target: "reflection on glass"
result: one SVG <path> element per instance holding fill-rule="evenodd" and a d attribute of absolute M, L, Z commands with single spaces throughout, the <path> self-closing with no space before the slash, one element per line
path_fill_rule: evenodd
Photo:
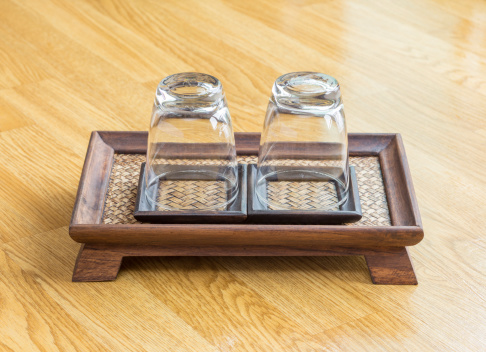
<path fill-rule="evenodd" d="M 157 210 L 221 210 L 236 198 L 239 188 L 235 144 L 231 120 L 222 86 L 219 80 L 212 76 L 200 73 L 180 73 L 164 78 L 157 87 L 149 134 L 146 169 L 145 170 L 145 194 L 149 202 L 156 205 Z"/>
<path fill-rule="evenodd" d="M 334 78 L 324 74 L 309 72 L 297 72 L 284 75 L 275 80 L 267 110 L 260 146 L 255 189 L 258 199 L 270 209 L 279 210 L 291 209 L 300 210 L 337 210 L 348 198 L 349 173 L 348 160 L 348 147 L 346 127 L 339 84 Z M 290 188 L 297 189 L 303 182 L 317 185 L 318 192 L 313 192 L 313 198 L 303 202 L 301 197 L 293 203 L 288 194 Z"/>

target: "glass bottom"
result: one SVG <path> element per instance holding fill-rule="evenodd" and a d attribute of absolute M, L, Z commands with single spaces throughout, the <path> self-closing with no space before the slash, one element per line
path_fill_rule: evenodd
<path fill-rule="evenodd" d="M 238 182 L 233 181 L 228 177 L 217 172 L 205 170 L 186 170 L 182 171 L 170 171 L 159 175 L 151 180 L 146 188 L 145 193 L 147 201 L 154 205 L 157 211 L 179 211 L 183 210 L 198 211 L 225 210 L 236 198 L 238 194 Z"/>
<path fill-rule="evenodd" d="M 260 178 L 256 183 L 255 192 L 260 202 L 268 207 L 269 210 L 327 211 L 338 210 L 340 206 L 346 202 L 349 196 L 348 188 L 343 181 L 330 174 L 317 171 L 299 170 L 273 171 Z"/>

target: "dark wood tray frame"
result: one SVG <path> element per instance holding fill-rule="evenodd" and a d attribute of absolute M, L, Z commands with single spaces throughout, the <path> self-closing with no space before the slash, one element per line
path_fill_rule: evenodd
<path fill-rule="evenodd" d="M 349 152 L 351 156 L 379 156 L 392 225 L 379 227 L 331 225 L 283 225 L 239 224 L 143 224 L 110 225 L 102 223 L 104 205 L 115 153 L 145 154 L 147 145 L 147 132 L 92 132 L 74 207 L 69 233 L 72 239 L 83 244 L 77 257 L 72 281 L 107 281 L 116 279 L 123 257 L 134 256 L 325 256 L 364 255 L 374 284 L 418 284 L 406 247 L 415 245 L 423 239 L 424 234 L 403 144 L 399 134 L 349 134 Z M 257 155 L 260 133 L 235 133 L 238 155 Z"/>

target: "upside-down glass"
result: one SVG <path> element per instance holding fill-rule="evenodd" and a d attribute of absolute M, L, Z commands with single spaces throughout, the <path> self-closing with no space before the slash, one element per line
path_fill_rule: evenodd
<path fill-rule="evenodd" d="M 221 82 L 213 76 L 200 73 L 179 73 L 167 77 L 161 81 L 157 87 L 148 139 L 147 161 L 145 171 L 145 194 L 149 202 L 158 210 L 221 210 L 235 199 L 238 193 L 238 172 L 234 137 L 231 120 Z M 172 187 L 171 200 L 163 199 L 164 185 L 166 189 Z M 177 183 L 177 188 L 169 185 Z"/>
<path fill-rule="evenodd" d="M 283 75 L 275 81 L 266 114 L 260 145 L 255 190 L 258 199 L 271 210 L 339 210 L 339 206 L 345 203 L 348 197 L 349 174 L 347 133 L 339 84 L 333 77 L 324 74 L 311 72 L 296 72 Z M 290 186 L 294 191 L 301 186 L 301 182 L 312 183 L 318 182 L 319 190 L 312 195 L 313 199 L 306 199 L 307 188 L 302 187 L 302 192 L 298 191 L 295 201 L 290 194 Z"/>

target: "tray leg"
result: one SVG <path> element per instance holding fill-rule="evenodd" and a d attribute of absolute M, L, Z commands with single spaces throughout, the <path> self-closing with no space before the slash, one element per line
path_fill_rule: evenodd
<path fill-rule="evenodd" d="M 366 260 L 373 284 L 396 285 L 416 285 L 418 284 L 411 261 L 406 248 L 404 247 L 400 247 L 392 250 L 374 253 L 365 255 Z"/>
<path fill-rule="evenodd" d="M 108 249 L 91 245 L 87 245 L 83 244 L 79 252 L 74 269 L 72 280 L 74 282 L 101 281 L 110 281 L 115 280 L 119 271 L 123 257 L 122 253 Z"/>

